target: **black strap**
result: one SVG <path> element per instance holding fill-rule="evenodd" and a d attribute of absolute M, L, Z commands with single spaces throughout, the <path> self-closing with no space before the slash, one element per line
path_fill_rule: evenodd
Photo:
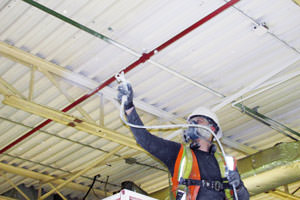
<path fill-rule="evenodd" d="M 198 185 L 204 187 L 206 187 L 208 189 L 217 191 L 221 191 L 225 189 L 232 189 L 231 185 L 228 184 L 230 183 L 226 183 L 219 181 L 214 181 L 204 180 L 186 179 L 181 178 L 179 182 L 180 185 L 187 185 L 185 186 Z"/>
<path fill-rule="evenodd" d="M 177 191 L 176 200 L 181 200 L 183 197 L 185 193 L 184 191 L 179 190 Z"/>

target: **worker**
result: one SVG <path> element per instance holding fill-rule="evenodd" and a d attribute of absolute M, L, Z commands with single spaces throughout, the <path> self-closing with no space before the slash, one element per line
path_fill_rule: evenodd
<path fill-rule="evenodd" d="M 172 192 L 176 200 L 184 199 L 195 200 L 215 200 L 234 199 L 232 185 L 236 188 L 238 200 L 245 200 L 249 199 L 249 194 L 241 179 L 237 170 L 230 170 L 226 179 L 223 156 L 216 152 L 216 147 L 213 143 L 213 135 L 207 129 L 197 128 L 190 128 L 183 134 L 185 142 L 191 141 L 190 145 L 188 146 L 172 141 L 163 139 L 152 134 L 145 129 L 141 128 L 130 128 L 136 140 L 139 145 L 166 165 L 172 177 Z M 197 108 L 188 118 L 188 123 L 204 125 L 213 131 L 219 139 L 222 134 L 216 114 L 205 108 Z M 133 92 L 131 84 L 127 83 L 126 85 L 122 84 L 118 86 L 118 100 L 121 102 L 123 95 L 128 99 L 124 102 L 124 110 L 129 123 L 139 125 L 143 124 L 137 113 L 133 103 Z M 186 169 L 183 173 L 180 169 Z M 185 162 L 189 160 L 192 162 Z"/>

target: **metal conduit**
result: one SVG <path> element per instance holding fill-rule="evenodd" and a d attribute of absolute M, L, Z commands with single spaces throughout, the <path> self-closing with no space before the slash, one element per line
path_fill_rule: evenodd
<path fill-rule="evenodd" d="M 149 60 L 150 63 L 173 75 L 194 85 L 210 92 L 220 97 L 224 97 L 224 95 L 217 91 L 201 83 L 191 79 L 190 78 L 156 62 L 150 59 L 154 54 L 165 48 L 185 35 L 209 20 L 215 16 L 220 13 L 225 9 L 238 2 L 240 0 L 232 0 L 226 4 L 205 17 L 200 20 L 180 33 L 152 51 L 148 53 L 151 56 L 144 61 Z M 145 55 L 141 54 L 118 42 L 108 37 L 89 28 L 77 22 L 46 7 L 34 1 L 30 0 L 22 0 L 27 3 L 37 8 L 42 10 L 47 13 L 64 21 L 65 22 L 70 24 L 90 34 L 101 39 L 106 42 L 115 46 L 125 51 L 130 54 L 139 58 Z"/>
<path fill-rule="evenodd" d="M 145 62 L 151 58 L 155 54 L 164 49 L 173 43 L 192 31 L 219 14 L 241 0 L 232 0 L 217 9 L 194 24 L 173 37 L 161 45 L 154 49 L 148 53 L 144 53 L 139 59 L 127 67 L 121 70 L 125 73 L 129 72 L 131 70 L 136 67 L 140 64 Z M 22 0 L 28 3 L 33 6 L 61 19 L 66 22 L 75 26 L 82 30 L 87 32 L 103 40 L 112 44 L 116 42 L 101 34 L 68 18 L 52 10 L 51 10 L 44 6 L 34 1 L 30 0 Z M 79 104 L 95 94 L 103 88 L 108 85 L 115 81 L 115 77 L 113 76 L 108 79 L 92 91 L 84 95 L 63 109 L 62 112 L 66 112 L 70 110 Z M 9 144 L 0 150 L 0 154 L 2 154 L 34 133 L 44 127 L 53 120 L 48 119 L 43 122 L 36 127 L 25 134 L 13 142 Z"/>

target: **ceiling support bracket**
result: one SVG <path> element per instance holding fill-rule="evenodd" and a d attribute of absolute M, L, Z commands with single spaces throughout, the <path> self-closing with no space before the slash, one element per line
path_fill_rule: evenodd
<path fill-rule="evenodd" d="M 283 124 L 272 119 L 260 113 L 255 110 L 248 107 L 240 103 L 236 104 L 233 106 L 241 110 L 241 112 L 246 114 L 255 119 L 270 127 L 275 130 L 281 133 L 295 141 L 297 141 L 299 140 L 291 135 L 290 134 L 296 135 L 296 136 L 300 137 L 300 133 L 288 127 Z"/>

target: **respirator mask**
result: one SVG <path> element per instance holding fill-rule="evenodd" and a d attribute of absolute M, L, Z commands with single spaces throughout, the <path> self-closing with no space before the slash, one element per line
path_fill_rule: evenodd
<path fill-rule="evenodd" d="M 211 143 L 211 139 L 212 131 L 209 124 L 208 126 L 203 125 L 199 125 L 203 127 L 190 127 L 184 131 L 183 136 L 183 140 L 187 143 L 191 140 L 195 140 L 199 138 L 205 140 L 210 143 Z M 191 120 L 191 124 L 193 124 L 198 125 L 197 123 L 196 121 Z"/>

